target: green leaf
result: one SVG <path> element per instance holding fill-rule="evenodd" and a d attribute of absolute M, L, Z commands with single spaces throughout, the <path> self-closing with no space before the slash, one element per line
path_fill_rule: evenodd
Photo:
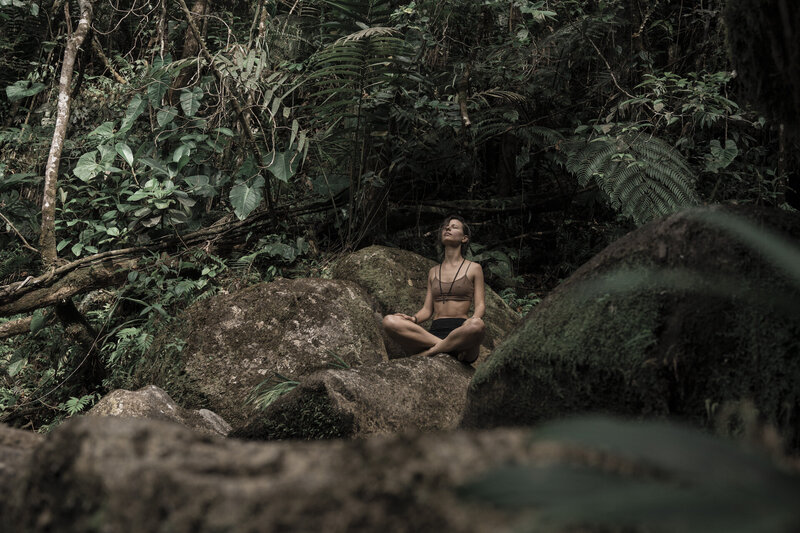
<path fill-rule="evenodd" d="M 103 140 L 108 140 L 114 137 L 114 121 L 107 121 L 102 124 L 96 128 L 87 135 L 90 137 L 97 137 Z"/>
<path fill-rule="evenodd" d="M 262 192 L 265 182 L 264 177 L 258 176 L 253 181 L 253 185 L 249 186 L 245 183 L 240 183 L 234 186 L 231 190 L 229 196 L 231 203 L 234 208 L 234 212 L 239 220 L 244 220 L 251 212 L 257 208 L 263 198 Z"/>
<path fill-rule="evenodd" d="M 294 175 L 299 165 L 299 157 L 295 156 L 293 161 L 291 155 L 297 153 L 292 150 L 285 152 L 271 152 L 265 156 L 267 161 L 272 160 L 272 163 L 267 166 L 267 169 L 279 180 L 285 183 L 288 183 L 289 179 Z"/>
<path fill-rule="evenodd" d="M 96 161 L 97 149 L 82 155 L 79 159 L 73 171 L 74 175 L 83 181 L 88 182 L 98 174 L 102 168 Z"/>
<path fill-rule="evenodd" d="M 186 89 L 181 92 L 180 101 L 181 106 L 186 116 L 190 117 L 194 116 L 197 112 L 199 110 L 204 93 L 201 88 L 195 87 L 191 90 Z"/>
<path fill-rule="evenodd" d="M 67 245 L 72 241 L 69 239 L 64 239 L 58 243 L 56 250 L 59 252 Z"/>
<path fill-rule="evenodd" d="M 120 142 L 115 145 L 115 149 L 118 154 L 127 162 L 129 166 L 133 166 L 134 157 L 131 148 L 125 143 Z"/>
<path fill-rule="evenodd" d="M 73 245 L 71 249 L 72 254 L 78 257 L 80 256 L 84 246 L 82 243 L 78 243 L 74 245 Z"/>
<path fill-rule="evenodd" d="M 10 377 L 16 376 L 24 367 L 27 363 L 27 358 L 22 358 L 12 363 L 7 367 L 7 371 Z"/>
<path fill-rule="evenodd" d="M 106 233 L 109 235 L 114 236 L 119 236 L 120 232 L 119 228 L 115 227 L 110 227 L 106 229 Z"/>
<path fill-rule="evenodd" d="M 172 122 L 178 114 L 177 109 L 173 106 L 167 106 L 158 111 L 156 115 L 156 119 L 158 124 L 162 128 Z"/>
<path fill-rule="evenodd" d="M 169 82 L 170 80 L 169 76 L 162 76 L 149 84 L 147 90 L 148 98 L 150 105 L 154 108 L 160 107 L 163 98 L 169 88 Z"/>
<path fill-rule="evenodd" d="M 144 111 L 146 109 L 147 103 L 140 94 L 136 94 L 132 99 L 127 109 L 119 131 L 120 134 L 125 133 L 130 129 L 136 120 Z"/>
<path fill-rule="evenodd" d="M 20 80 L 6 87 L 6 93 L 9 101 L 14 102 L 37 94 L 43 90 L 46 86 L 41 83 L 33 83 L 29 80 Z"/>
<path fill-rule="evenodd" d="M 42 329 L 45 325 L 46 321 L 46 316 L 42 310 L 38 309 L 33 313 L 32 318 L 30 325 L 30 333 L 36 333 Z"/>

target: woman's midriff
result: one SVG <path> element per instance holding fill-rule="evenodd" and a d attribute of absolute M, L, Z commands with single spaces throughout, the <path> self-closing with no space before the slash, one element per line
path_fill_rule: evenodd
<path fill-rule="evenodd" d="M 439 302 L 434 302 L 434 310 L 433 319 L 446 318 L 467 318 L 471 303 L 468 301 L 448 301 L 443 303 Z"/>

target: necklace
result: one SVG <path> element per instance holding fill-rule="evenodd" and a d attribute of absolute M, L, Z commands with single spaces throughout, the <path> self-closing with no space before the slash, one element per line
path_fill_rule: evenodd
<path fill-rule="evenodd" d="M 440 262 L 439 269 L 439 275 L 438 277 L 440 290 L 440 294 L 442 303 L 445 303 L 452 292 L 453 286 L 464 263 L 466 259 L 463 257 L 462 261 L 457 270 L 447 294 L 448 295 L 444 295 L 442 285 L 442 265 Z"/>

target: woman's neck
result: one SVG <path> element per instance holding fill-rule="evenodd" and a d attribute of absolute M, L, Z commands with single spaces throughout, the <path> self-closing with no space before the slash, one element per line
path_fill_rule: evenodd
<path fill-rule="evenodd" d="M 456 247 L 445 247 L 444 259 L 443 263 L 445 264 L 456 265 L 461 263 L 463 259 L 460 246 Z"/>

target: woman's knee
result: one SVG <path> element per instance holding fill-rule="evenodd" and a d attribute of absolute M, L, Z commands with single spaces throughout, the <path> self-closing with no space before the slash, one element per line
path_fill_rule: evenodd
<path fill-rule="evenodd" d="M 390 331 L 398 331 L 401 327 L 403 319 L 395 315 L 385 315 L 382 321 L 383 329 Z"/>
<path fill-rule="evenodd" d="M 475 319 L 474 320 L 470 320 L 465 324 L 467 331 L 467 333 L 473 336 L 478 336 L 482 337 L 485 333 L 485 325 L 482 319 Z"/>

